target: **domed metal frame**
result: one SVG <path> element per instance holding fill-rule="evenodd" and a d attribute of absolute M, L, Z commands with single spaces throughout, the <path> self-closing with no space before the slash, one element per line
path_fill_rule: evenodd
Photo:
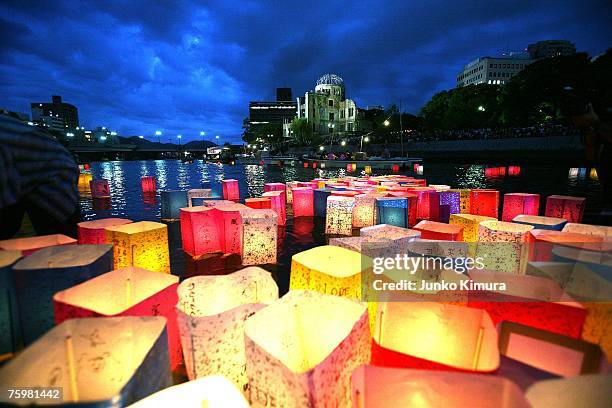
<path fill-rule="evenodd" d="M 335 74 L 324 74 L 317 79 L 316 85 L 334 85 L 344 87 L 344 83 L 343 79 L 339 76 Z"/>

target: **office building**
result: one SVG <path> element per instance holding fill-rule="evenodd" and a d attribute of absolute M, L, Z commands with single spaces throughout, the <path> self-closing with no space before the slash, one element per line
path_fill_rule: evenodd
<path fill-rule="evenodd" d="M 471 85 L 484 84 L 504 84 L 511 78 L 518 73 L 533 61 L 528 55 L 522 53 L 518 54 L 512 54 L 507 57 L 482 57 L 475 60 L 466 65 L 456 78 L 456 86 L 461 87 Z"/>
<path fill-rule="evenodd" d="M 532 59 L 537 59 L 561 56 L 568 56 L 576 54 L 576 47 L 572 42 L 565 40 L 544 40 L 528 45 L 527 49 Z"/>
<path fill-rule="evenodd" d="M 291 102 L 292 100 L 292 89 L 290 88 L 276 88 L 276 101 Z"/>
<path fill-rule="evenodd" d="M 42 102 L 36 103 L 31 103 L 32 120 L 35 122 L 46 125 L 53 128 L 62 126 L 62 130 L 75 130 L 79 126 L 78 111 L 74 105 L 63 102 L 61 96 L 53 95 L 51 103 Z M 63 125 L 59 124 L 63 121 Z"/>

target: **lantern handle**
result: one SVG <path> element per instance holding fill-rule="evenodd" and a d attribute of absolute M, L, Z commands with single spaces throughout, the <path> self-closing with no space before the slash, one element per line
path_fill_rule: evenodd
<path fill-rule="evenodd" d="M 126 308 L 129 308 L 132 302 L 132 283 L 130 278 L 128 276 L 125 281 L 126 301 Z"/>
<path fill-rule="evenodd" d="M 65 345 L 67 360 L 68 367 L 71 396 L 74 402 L 78 402 L 79 398 L 77 384 L 76 372 L 74 354 L 73 340 L 71 335 L 67 335 L 65 338 Z"/>

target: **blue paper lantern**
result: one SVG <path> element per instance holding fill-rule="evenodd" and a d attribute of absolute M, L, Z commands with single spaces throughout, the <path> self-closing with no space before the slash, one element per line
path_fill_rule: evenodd
<path fill-rule="evenodd" d="M 40 250 L 16 263 L 12 268 L 22 333 L 25 346 L 29 344 L 41 336 L 54 325 L 53 295 L 57 292 L 81 283 L 94 277 L 113 270 L 113 254 L 112 245 L 104 244 L 102 245 L 73 245 L 49 247 Z"/>
<path fill-rule="evenodd" d="M 177 190 L 168 190 L 161 192 L 161 218 L 164 220 L 176 220 L 180 218 L 180 208 L 184 208 L 188 206 L 187 195 L 187 191 Z"/>
<path fill-rule="evenodd" d="M 387 224 L 407 228 L 408 226 L 408 202 L 407 198 L 395 197 L 382 197 L 376 199 L 376 218 L 377 224 Z"/>
<path fill-rule="evenodd" d="M 11 269 L 12 265 L 21 258 L 21 251 L 0 251 L 0 355 L 13 353 L 20 348 L 21 340 L 21 333 L 18 321 L 17 303 L 13 279 Z"/>
<path fill-rule="evenodd" d="M 327 209 L 327 197 L 331 195 L 331 192 L 335 190 L 331 188 L 322 188 L 320 189 L 315 189 L 313 193 L 314 211 L 314 215 L 318 217 L 325 217 Z"/>

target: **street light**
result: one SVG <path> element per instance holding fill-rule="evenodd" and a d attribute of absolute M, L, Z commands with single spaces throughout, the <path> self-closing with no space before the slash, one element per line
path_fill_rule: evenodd
<path fill-rule="evenodd" d="M 345 146 L 346 145 L 346 141 L 344 140 L 342 140 L 341 143 L 342 146 Z"/>
<path fill-rule="evenodd" d="M 161 143 L 161 138 L 162 132 L 160 130 L 156 130 L 158 131 L 155 131 L 155 135 L 156 135 L 158 139 L 158 143 Z"/>
<path fill-rule="evenodd" d="M 181 143 L 182 135 L 178 134 L 180 135 L 177 135 L 177 137 L 179 145 L 180 147 Z"/>
<path fill-rule="evenodd" d="M 390 121 L 387 119 L 383 122 L 384 126 L 388 127 L 390 125 Z"/>
<path fill-rule="evenodd" d="M 485 111 L 485 107 L 481 105 L 477 107 L 478 111 L 484 112 Z"/>
<path fill-rule="evenodd" d="M 324 146 L 320 146 L 319 149 L 321 151 L 325 150 L 324 149 Z"/>

